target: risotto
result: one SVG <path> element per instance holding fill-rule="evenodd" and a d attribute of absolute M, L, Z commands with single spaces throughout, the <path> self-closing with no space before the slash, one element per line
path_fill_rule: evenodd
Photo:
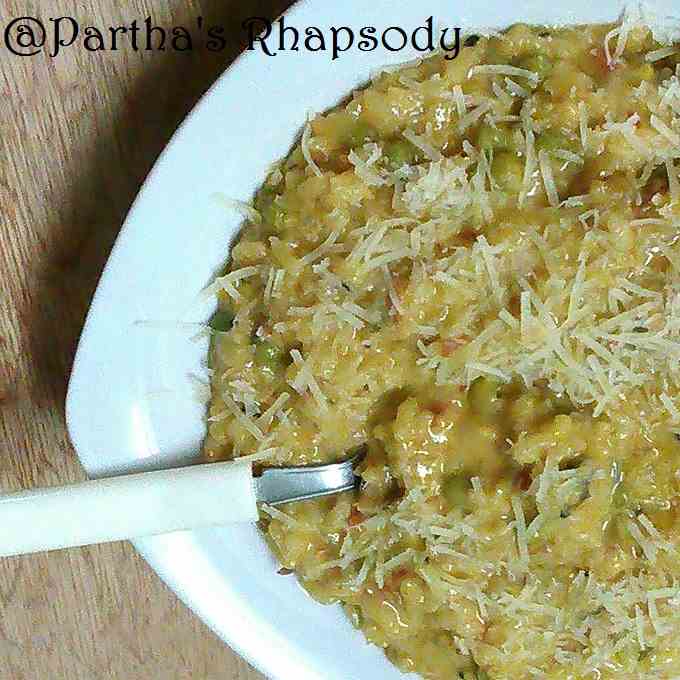
<path fill-rule="evenodd" d="M 209 289 L 219 297 L 211 350 L 212 390 L 205 455 L 212 460 L 250 456 L 265 466 L 334 462 L 363 447 L 362 488 L 355 494 L 276 508 L 264 507 L 263 529 L 286 574 L 293 571 L 314 599 L 342 605 L 353 623 L 400 668 L 436 680 L 672 678 L 680 676 L 680 442 L 680 176 L 680 52 L 639 24 L 619 24 L 555 29 L 518 25 L 490 37 L 470 36 L 456 61 L 437 56 L 382 73 L 344 104 L 310 121 L 291 155 L 273 168 L 252 206 L 244 206 L 248 219 L 226 271 Z"/>

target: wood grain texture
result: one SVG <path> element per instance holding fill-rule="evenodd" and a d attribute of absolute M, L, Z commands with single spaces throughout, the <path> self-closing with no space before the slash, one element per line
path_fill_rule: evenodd
<path fill-rule="evenodd" d="M 0 27 L 17 16 L 53 17 L 70 14 L 83 25 L 125 25 L 150 15 L 158 26 L 194 25 L 197 17 L 225 27 L 229 47 L 222 52 L 136 52 L 124 47 L 117 52 L 90 53 L 74 46 L 55 58 L 14 56 L 0 47 L 0 489 L 9 490 L 78 481 L 84 478 L 65 431 L 63 408 L 67 381 L 79 333 L 96 283 L 121 224 L 146 174 L 183 117 L 243 46 L 242 20 L 249 15 L 276 16 L 290 3 L 286 0 L 245 3 L 234 0 L 43 0 L 37 1 L 5 0 L 0 3 Z M 0 677 L 12 680 L 178 678 L 253 680 L 262 677 L 240 660 L 176 599 L 127 543 L 0 561 Z"/>

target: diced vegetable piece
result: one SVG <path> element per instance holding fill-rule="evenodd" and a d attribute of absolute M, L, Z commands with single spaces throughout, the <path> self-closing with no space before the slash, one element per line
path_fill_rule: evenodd
<path fill-rule="evenodd" d="M 513 145 L 513 137 L 511 131 L 504 126 L 496 127 L 485 124 L 479 128 L 477 135 L 477 146 L 486 151 L 511 148 Z"/>
<path fill-rule="evenodd" d="M 230 310 L 224 309 L 222 310 L 218 310 L 213 317 L 209 325 L 216 332 L 220 332 L 225 333 L 231 330 L 235 316 L 235 314 Z"/>
<path fill-rule="evenodd" d="M 468 504 L 468 492 L 471 486 L 468 476 L 460 474 L 452 474 L 445 479 L 442 486 L 442 494 L 451 506 L 459 508 L 465 508 Z"/>
<path fill-rule="evenodd" d="M 650 63 L 645 63 L 638 66 L 629 68 L 623 73 L 626 82 L 635 87 L 639 86 L 641 82 L 646 81 L 656 82 L 656 74 L 653 65 Z"/>
<path fill-rule="evenodd" d="M 285 208 L 279 204 L 277 191 L 269 185 L 265 185 L 261 190 L 258 195 L 255 202 L 255 207 L 260 213 L 265 224 L 273 227 L 276 231 L 280 231 L 283 227 L 286 214 Z"/>
<path fill-rule="evenodd" d="M 502 190 L 510 192 L 519 192 L 522 186 L 525 166 L 523 159 L 517 153 L 509 152 L 502 152 L 495 155 L 492 165 L 492 176 Z"/>
<path fill-rule="evenodd" d="M 500 399 L 498 394 L 501 382 L 493 377 L 480 377 L 475 380 L 470 387 L 468 397 L 470 406 L 475 413 L 485 418 L 489 418 L 497 414 L 500 409 L 501 404 Z"/>
<path fill-rule="evenodd" d="M 656 194 L 664 194 L 668 192 L 669 188 L 669 179 L 665 164 L 654 169 L 646 185 L 642 188 L 641 193 L 642 201 L 643 205 L 649 203 Z"/>
<path fill-rule="evenodd" d="M 279 370 L 283 364 L 284 350 L 272 342 L 264 340 L 257 343 L 255 353 L 255 361 L 259 366 L 272 372 Z"/>
<path fill-rule="evenodd" d="M 557 395 L 553 394 L 549 399 L 551 411 L 556 414 L 567 414 L 571 413 L 575 410 L 572 402 L 566 394 Z"/>
<path fill-rule="evenodd" d="M 271 203 L 277 194 L 276 189 L 272 186 L 266 183 L 259 191 L 256 196 L 254 203 L 255 208 L 262 211 L 267 204 Z"/>
<path fill-rule="evenodd" d="M 417 153 L 416 149 L 408 142 L 404 140 L 393 140 L 384 145 L 383 152 L 391 168 L 396 170 L 406 165 L 411 165 L 416 161 Z"/>
<path fill-rule="evenodd" d="M 272 202 L 262 210 L 262 216 L 265 223 L 274 227 L 276 231 L 280 231 L 283 228 L 286 215 L 286 210 L 276 202 Z"/>
<path fill-rule="evenodd" d="M 518 64 L 520 67 L 537 73 L 540 79 L 546 78 L 552 70 L 553 64 L 549 57 L 542 53 L 536 53 L 536 54 L 523 58 Z"/>
<path fill-rule="evenodd" d="M 376 132 L 370 125 L 360 120 L 356 120 L 350 127 L 347 132 L 343 141 L 345 145 L 354 148 L 359 147 L 375 138 Z"/>
<path fill-rule="evenodd" d="M 571 139 L 558 130 L 552 129 L 548 129 L 542 133 L 537 137 L 536 144 L 537 149 L 548 152 L 555 151 L 559 149 L 573 151 L 577 150 L 578 145 L 576 139 Z"/>
<path fill-rule="evenodd" d="M 484 60 L 485 63 L 493 64 L 508 63 L 512 56 L 512 48 L 508 45 L 506 40 L 501 36 L 491 36 L 486 43 L 486 52 Z"/>

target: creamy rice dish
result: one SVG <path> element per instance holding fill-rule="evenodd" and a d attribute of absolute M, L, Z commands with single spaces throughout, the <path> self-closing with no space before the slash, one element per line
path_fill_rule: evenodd
<path fill-rule="evenodd" d="M 680 67 L 680 50 L 657 41 L 647 27 L 624 24 L 551 29 L 520 24 L 491 37 L 470 36 L 458 59 L 431 58 L 383 73 L 341 106 L 310 121 L 291 155 L 273 168 L 255 200 L 226 272 L 210 288 L 219 298 L 211 349 L 212 389 L 205 454 L 210 460 L 251 456 L 262 465 L 300 465 L 335 461 L 363 446 L 360 492 L 278 508 L 264 507 L 263 529 L 286 574 L 292 571 L 313 597 L 324 603 L 341 603 L 352 622 L 400 668 L 436 680 L 680 678 L 680 396 Z"/>

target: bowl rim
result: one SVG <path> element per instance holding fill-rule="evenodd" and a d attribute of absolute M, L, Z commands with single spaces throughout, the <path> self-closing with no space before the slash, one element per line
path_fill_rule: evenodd
<path fill-rule="evenodd" d="M 78 420 L 79 416 L 75 398 L 80 382 L 88 344 L 93 333 L 92 319 L 102 297 L 102 292 L 134 227 L 132 218 L 167 161 L 173 148 L 180 143 L 187 130 L 203 109 L 210 106 L 216 92 L 250 68 L 250 64 L 258 58 L 257 53 L 244 48 L 222 72 L 187 113 L 162 149 L 142 183 L 125 216 L 98 281 L 85 318 L 74 357 L 68 382 L 65 404 L 65 418 L 67 434 L 79 460 L 89 475 L 96 475 L 97 471 L 86 462 L 78 443 L 80 439 Z M 239 635 L 239 626 L 232 626 L 227 634 L 210 618 L 203 615 L 201 608 L 185 587 L 187 575 L 185 568 L 181 574 L 166 569 L 171 553 L 184 548 L 189 532 L 177 532 L 166 536 L 131 540 L 133 547 L 179 600 L 223 642 L 234 652 L 259 672 L 271 680 L 289 680 L 279 673 L 278 659 L 272 659 L 256 652 L 252 643 L 252 636 Z M 311 4 L 315 0 L 294 0 L 293 4 L 277 16 L 276 21 L 282 16 L 288 16 Z M 238 607 L 238 596 L 232 591 L 232 601 Z M 312 674 L 303 676 L 311 680 L 323 680 Z"/>

